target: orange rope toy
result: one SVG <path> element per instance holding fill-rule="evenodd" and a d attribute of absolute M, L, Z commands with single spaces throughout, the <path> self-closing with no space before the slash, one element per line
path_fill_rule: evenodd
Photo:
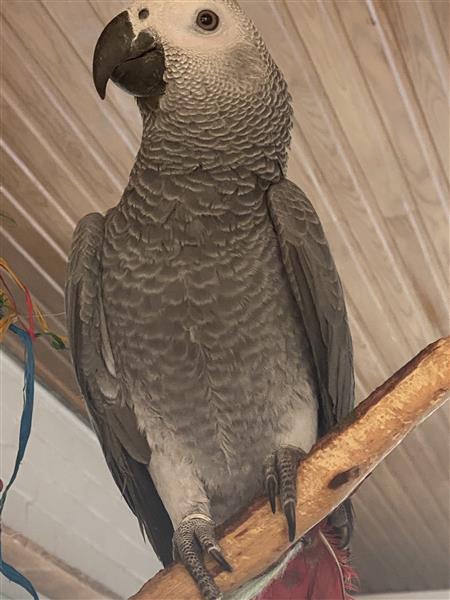
<path fill-rule="evenodd" d="M 2 274 L 0 274 L 0 343 L 2 342 L 11 324 L 19 322 L 23 328 L 28 332 L 32 340 L 42 335 L 49 336 L 53 347 L 59 350 L 66 349 L 68 345 L 68 339 L 64 336 L 59 336 L 50 330 L 43 314 L 38 305 L 33 302 L 32 297 L 29 290 L 11 268 L 5 259 L 0 258 L 0 270 L 3 270 L 24 293 L 27 309 L 27 324 L 18 311 L 16 303 L 12 294 Z M 36 320 L 38 327 L 36 332 Z"/>

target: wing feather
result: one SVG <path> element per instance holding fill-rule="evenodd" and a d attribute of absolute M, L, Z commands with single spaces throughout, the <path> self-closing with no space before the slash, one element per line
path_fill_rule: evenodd
<path fill-rule="evenodd" d="M 348 322 L 343 290 L 328 244 L 317 214 L 309 201 L 300 189 L 291 182 L 284 180 L 270 188 L 268 195 L 269 208 L 280 245 L 283 262 L 303 321 L 310 345 L 316 370 L 320 393 L 320 410 L 319 421 L 321 435 L 346 416 L 354 408 L 354 380 L 352 343 Z"/>
<path fill-rule="evenodd" d="M 104 217 L 96 212 L 83 218 L 75 229 L 69 261 L 66 285 L 66 316 L 72 356 L 77 378 L 91 417 L 93 426 L 101 444 L 106 461 L 116 483 L 129 506 L 138 519 L 141 529 L 145 531 L 156 553 L 165 566 L 172 561 L 172 524 L 150 476 L 147 467 L 150 460 L 150 449 L 144 436 L 139 432 L 134 413 L 128 405 L 122 401 L 120 380 L 116 374 L 113 356 L 104 315 L 100 281 L 101 267 L 101 254 L 104 232 Z"/>

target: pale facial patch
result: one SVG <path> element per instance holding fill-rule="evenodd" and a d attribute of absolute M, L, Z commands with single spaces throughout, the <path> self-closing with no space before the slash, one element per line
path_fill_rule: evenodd
<path fill-rule="evenodd" d="M 141 31 L 148 30 L 158 36 L 162 43 L 174 47 L 182 48 L 188 52 L 207 54 L 222 52 L 227 48 L 233 47 L 243 40 L 243 30 L 241 20 L 246 19 L 238 8 L 221 0 L 136 0 L 128 10 L 129 17 L 136 38 Z M 197 14 L 203 10 L 212 10 L 219 18 L 219 26 L 213 31 L 204 31 L 196 24 Z M 145 15 L 147 10 L 149 15 L 141 19 L 138 14 Z"/>

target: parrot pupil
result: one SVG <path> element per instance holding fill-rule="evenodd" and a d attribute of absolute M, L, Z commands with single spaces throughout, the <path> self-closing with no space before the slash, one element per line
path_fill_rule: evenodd
<path fill-rule="evenodd" d="M 149 15 L 149 11 L 147 9 L 143 9 L 139 11 L 138 15 L 140 20 L 142 20 L 146 19 Z"/>
<path fill-rule="evenodd" d="M 197 25 L 205 30 L 211 31 L 217 28 L 219 21 L 218 16 L 213 12 L 209 10 L 203 10 L 198 13 L 197 19 Z"/>

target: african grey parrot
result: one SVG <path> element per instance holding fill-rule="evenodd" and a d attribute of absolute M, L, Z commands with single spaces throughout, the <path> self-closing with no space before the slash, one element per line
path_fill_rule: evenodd
<path fill-rule="evenodd" d="M 317 214 L 303 192 L 285 177 L 292 113 L 286 82 L 256 29 L 235 0 L 140 0 L 114 18 L 105 28 L 95 48 L 93 69 L 96 88 L 102 99 L 109 79 L 136 98 L 143 122 L 142 141 L 127 186 L 118 205 L 106 213 L 85 215 L 76 228 L 69 262 L 66 289 L 67 322 L 76 374 L 113 477 L 164 565 L 170 563 L 174 552 L 190 572 L 207 600 L 221 595 L 203 564 L 202 551 L 209 552 L 225 570 L 230 568 L 216 541 L 214 529 L 265 489 L 274 512 L 277 495 L 286 516 L 290 541 L 295 539 L 296 466 L 318 437 L 349 413 L 354 401 L 352 347 L 341 284 Z M 347 505 L 334 519 L 344 545 L 352 531 L 352 514 Z"/>

